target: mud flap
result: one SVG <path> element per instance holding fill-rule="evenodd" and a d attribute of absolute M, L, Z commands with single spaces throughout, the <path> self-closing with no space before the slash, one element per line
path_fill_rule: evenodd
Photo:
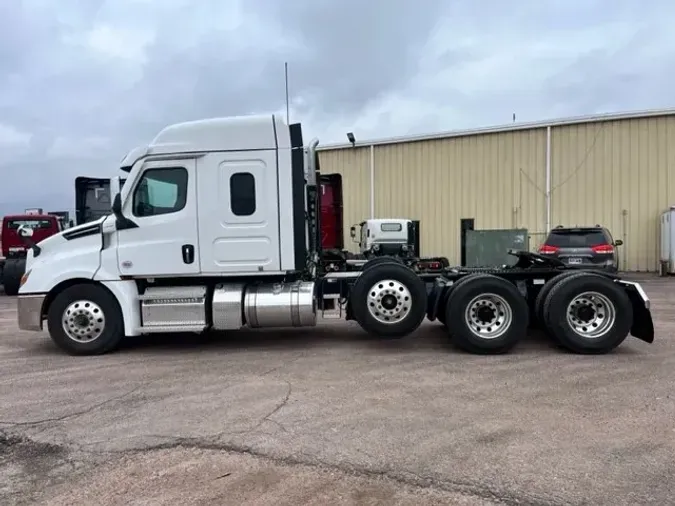
<path fill-rule="evenodd" d="M 648 343 L 653 343 L 654 339 L 654 326 L 650 308 L 650 300 L 639 283 L 622 280 L 617 280 L 618 283 L 624 286 L 631 302 L 633 310 L 633 323 L 631 329 L 631 335 Z"/>
<path fill-rule="evenodd" d="M 427 300 L 427 316 L 428 320 L 432 321 L 436 320 L 440 308 L 444 308 L 445 307 L 444 303 L 449 287 L 453 284 L 442 278 L 437 278 L 432 285 L 428 285 L 427 292 L 428 295 Z"/>

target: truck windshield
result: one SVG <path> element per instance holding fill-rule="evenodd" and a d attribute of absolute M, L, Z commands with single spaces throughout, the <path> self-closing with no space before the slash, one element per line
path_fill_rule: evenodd
<path fill-rule="evenodd" d="M 42 220 L 18 219 L 12 219 L 8 221 L 7 226 L 10 229 L 14 230 L 18 229 L 22 225 L 30 228 L 34 230 L 41 229 L 49 229 L 53 227 L 51 221 L 46 219 Z"/>
<path fill-rule="evenodd" d="M 400 232 L 402 229 L 402 224 L 400 223 L 382 223 L 380 227 L 382 232 Z"/>

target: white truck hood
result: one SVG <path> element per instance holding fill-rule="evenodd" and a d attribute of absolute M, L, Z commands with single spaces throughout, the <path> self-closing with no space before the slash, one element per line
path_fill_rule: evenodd
<path fill-rule="evenodd" d="M 48 258 L 56 254 L 58 255 L 62 254 L 62 250 L 78 249 L 82 247 L 90 249 L 94 244 L 83 244 L 77 239 L 98 235 L 97 241 L 100 245 L 101 226 L 107 217 L 103 216 L 97 220 L 76 226 L 49 237 L 39 242 L 40 253 L 36 258 L 32 249 L 28 249 L 26 270 L 30 269 L 33 265 Z"/>

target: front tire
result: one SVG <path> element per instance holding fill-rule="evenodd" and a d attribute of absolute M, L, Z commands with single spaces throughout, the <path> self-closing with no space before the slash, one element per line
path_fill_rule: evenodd
<path fill-rule="evenodd" d="M 391 261 L 375 265 L 363 272 L 352 287 L 350 298 L 350 306 L 355 319 L 363 329 L 372 335 L 383 338 L 401 338 L 413 332 L 419 327 L 426 316 L 427 300 L 427 294 L 425 282 L 411 270 L 403 265 Z"/>
<path fill-rule="evenodd" d="M 5 294 L 9 296 L 15 296 L 18 294 L 21 284 L 21 279 L 24 273 L 25 267 L 25 261 L 19 260 L 6 260 L 4 268 L 2 272 L 2 281 Z"/>
<path fill-rule="evenodd" d="M 478 354 L 499 354 L 509 352 L 527 332 L 529 319 L 529 308 L 525 299 L 511 282 L 493 275 L 477 274 L 466 278 L 453 289 L 447 301 L 446 312 L 446 319 L 451 337 L 458 346 L 468 352 Z"/>
<path fill-rule="evenodd" d="M 98 285 L 88 284 L 70 286 L 58 294 L 49 307 L 47 317 L 48 328 L 50 336 L 57 346 L 70 355 L 98 355 L 112 351 L 117 347 L 124 334 L 123 316 L 118 303 L 114 296 L 104 288 Z"/>

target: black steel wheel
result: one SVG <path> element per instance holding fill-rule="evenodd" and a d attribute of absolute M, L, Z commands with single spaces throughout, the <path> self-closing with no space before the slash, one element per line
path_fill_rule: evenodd
<path fill-rule="evenodd" d="M 453 341 L 461 348 L 472 353 L 483 354 L 493 354 L 506 353 L 515 346 L 520 339 L 526 335 L 529 317 L 529 309 L 526 300 L 511 282 L 493 275 L 485 274 L 476 274 L 466 278 L 452 289 L 446 305 L 446 322 Z"/>
<path fill-rule="evenodd" d="M 353 285 L 350 294 L 349 301 L 354 318 L 366 331 L 375 336 L 386 338 L 401 338 L 413 332 L 419 327 L 426 315 L 427 301 L 427 294 L 425 282 L 410 269 L 398 263 L 392 262 L 383 262 L 364 271 Z"/>
<path fill-rule="evenodd" d="M 633 312 L 631 302 L 625 290 L 611 279 L 597 274 L 587 272 L 574 276 L 569 276 L 554 285 L 546 297 L 543 309 L 543 316 L 547 329 L 555 340 L 566 348 L 574 352 L 584 354 L 601 354 L 610 352 L 622 343 L 628 335 L 633 321 Z"/>

